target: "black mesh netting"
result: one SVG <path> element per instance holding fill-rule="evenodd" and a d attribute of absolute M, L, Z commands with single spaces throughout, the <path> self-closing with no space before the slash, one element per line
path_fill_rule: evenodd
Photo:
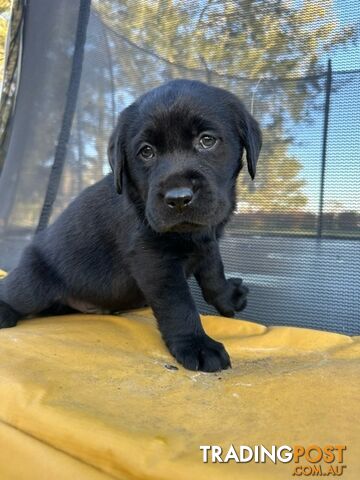
<path fill-rule="evenodd" d="M 360 248 L 360 195 L 358 186 L 360 175 L 360 64 L 359 43 L 360 3 L 354 0 L 313 1 L 243 0 L 142 1 L 92 0 L 57 1 L 29 0 L 26 7 L 20 82 L 7 153 L 0 179 L 0 267 L 7 269 L 15 266 L 22 248 L 31 238 L 42 217 L 42 224 L 53 220 L 82 189 L 98 180 L 109 171 L 106 154 L 107 140 L 118 113 L 141 93 L 169 79 L 179 77 L 197 79 L 229 89 L 241 97 L 261 124 L 264 134 L 264 145 L 255 182 L 251 182 L 244 171 L 238 181 L 238 207 L 222 241 L 222 252 L 228 275 L 242 276 L 251 288 L 249 306 L 240 316 L 266 324 L 287 324 L 359 334 Z M 191 282 L 201 312 L 213 311 L 203 301 L 195 284 Z"/>

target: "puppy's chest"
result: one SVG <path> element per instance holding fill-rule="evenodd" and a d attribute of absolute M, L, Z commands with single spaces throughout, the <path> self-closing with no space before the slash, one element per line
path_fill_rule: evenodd
<path fill-rule="evenodd" d="M 196 271 L 198 263 L 199 263 L 199 259 L 196 253 L 191 253 L 186 255 L 185 255 L 183 259 L 183 264 L 184 270 L 186 277 L 188 277 L 194 273 Z"/>
<path fill-rule="evenodd" d="M 197 243 L 187 239 L 182 239 L 182 241 L 176 242 L 172 242 L 164 247 L 161 252 L 161 256 L 170 259 L 170 263 L 173 262 L 175 263 L 180 262 L 183 268 L 185 274 L 188 278 L 192 274 L 198 269 L 199 263 L 201 263 L 203 256 L 202 250 Z"/>

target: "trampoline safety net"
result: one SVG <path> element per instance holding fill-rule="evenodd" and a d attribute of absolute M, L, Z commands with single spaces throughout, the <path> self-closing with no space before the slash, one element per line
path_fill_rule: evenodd
<path fill-rule="evenodd" d="M 242 276 L 251 289 L 248 307 L 240 317 L 268 325 L 295 325 L 359 335 L 360 248 L 360 44 L 359 40 L 360 4 L 357 0 L 194 0 L 181 2 L 177 0 L 58 0 L 54 3 L 43 0 L 14 1 L 14 27 L 22 33 L 13 36 L 10 49 L 21 42 L 17 64 L 7 65 L 1 109 L 10 113 L 2 137 L 0 191 L 0 268 L 9 269 L 15 266 L 22 250 L 37 230 L 52 222 L 77 194 L 109 172 L 106 151 L 108 138 L 120 111 L 142 93 L 172 78 L 196 79 L 228 89 L 240 97 L 260 123 L 264 134 L 264 144 L 255 181 L 251 181 L 244 170 L 238 179 L 238 205 L 221 243 L 227 276 Z M 194 281 L 189 280 L 201 313 L 214 312 L 204 301 Z"/>

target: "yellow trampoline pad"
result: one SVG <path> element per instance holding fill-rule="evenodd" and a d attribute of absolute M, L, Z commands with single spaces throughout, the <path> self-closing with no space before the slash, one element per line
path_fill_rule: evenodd
<path fill-rule="evenodd" d="M 212 479 L 277 480 L 294 478 L 294 468 L 300 465 L 313 465 L 302 458 L 299 464 L 292 462 L 241 463 L 231 460 L 227 463 L 204 462 L 200 445 L 220 445 L 226 454 L 230 447 L 263 445 L 269 449 L 273 446 L 345 445 L 343 479 L 360 479 L 359 405 L 360 339 L 331 333 L 284 327 L 267 328 L 258 324 L 212 316 L 203 316 L 203 325 L 208 334 L 224 343 L 232 359 L 232 369 L 214 374 L 187 371 L 177 364 L 164 346 L 150 309 L 142 309 L 118 316 L 74 315 L 24 320 L 15 328 L 0 330 L 0 479 L 32 480 L 53 479 L 172 479 Z M 319 462 L 326 471 L 330 464 Z"/>

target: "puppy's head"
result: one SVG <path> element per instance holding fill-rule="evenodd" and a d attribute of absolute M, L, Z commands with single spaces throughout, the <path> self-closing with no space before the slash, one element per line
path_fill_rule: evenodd
<path fill-rule="evenodd" d="M 145 94 L 121 113 L 116 127 L 110 139 L 108 153 L 118 193 L 122 192 L 123 182 L 134 200 L 142 204 L 150 226 L 158 232 L 177 231 L 196 231 L 223 223 L 235 206 L 235 182 L 242 165 L 242 156 L 245 149 L 249 174 L 254 178 L 261 145 L 261 133 L 257 123 L 236 96 L 224 90 L 195 81 L 174 80 Z"/>

